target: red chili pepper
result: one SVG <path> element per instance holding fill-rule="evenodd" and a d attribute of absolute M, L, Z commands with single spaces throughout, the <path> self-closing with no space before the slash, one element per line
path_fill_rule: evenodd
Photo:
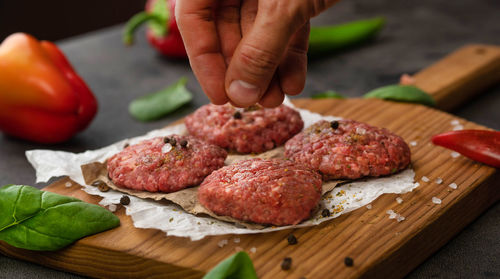
<path fill-rule="evenodd" d="M 476 130 L 458 130 L 439 134 L 432 137 L 432 142 L 437 145 L 453 150 L 473 160 L 498 168 L 500 168 L 500 131 Z"/>
<path fill-rule="evenodd" d="M 175 19 L 175 0 L 168 0 L 169 8 L 166 0 L 148 0 L 146 4 L 146 11 L 137 14 L 130 19 L 126 25 L 123 35 L 123 40 L 125 44 L 129 45 L 133 43 L 133 34 L 138 27 L 145 22 L 149 22 L 149 27 L 147 31 L 147 39 L 159 52 L 166 56 L 177 58 L 186 58 L 187 54 Z"/>
<path fill-rule="evenodd" d="M 20 138 L 41 143 L 54 143 L 63 142 L 87 127 L 97 112 L 97 101 L 83 80 L 77 75 L 64 55 L 53 43 L 46 41 L 39 41 L 30 35 L 22 33 L 17 33 L 8 36 L 0 46 L 0 129 L 7 134 Z"/>

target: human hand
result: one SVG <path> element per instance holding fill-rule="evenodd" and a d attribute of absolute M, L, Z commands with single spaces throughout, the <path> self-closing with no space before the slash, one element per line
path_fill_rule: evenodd
<path fill-rule="evenodd" d="M 266 107 L 274 107 L 281 104 L 285 94 L 294 95 L 301 93 L 305 83 L 307 67 L 307 53 L 309 30 L 309 19 L 333 5 L 337 0 L 192 0 L 176 0 L 176 18 L 189 58 L 191 66 L 205 93 L 214 104 L 223 104 L 229 101 L 237 106 L 246 107 L 258 103 Z"/>

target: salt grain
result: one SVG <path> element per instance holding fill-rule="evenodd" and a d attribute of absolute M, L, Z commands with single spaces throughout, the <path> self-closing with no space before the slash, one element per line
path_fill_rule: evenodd
<path fill-rule="evenodd" d="M 219 241 L 217 245 L 221 248 L 228 244 L 228 240 L 226 239 L 222 239 L 224 240 Z"/>
<path fill-rule="evenodd" d="M 388 210 L 387 209 L 386 214 L 392 214 L 395 212 L 392 210 Z"/>
<path fill-rule="evenodd" d="M 453 151 L 454 152 L 450 152 L 452 153 L 450 154 L 452 158 L 456 158 L 460 156 L 460 153 Z"/>
<path fill-rule="evenodd" d="M 257 249 L 256 247 L 252 247 L 250 250 L 251 253 L 256 253 Z"/>
<path fill-rule="evenodd" d="M 412 141 L 408 143 L 412 146 L 416 146 L 417 145 L 417 141 Z"/>
<path fill-rule="evenodd" d="M 449 187 L 453 189 L 457 189 L 457 184 L 456 183 L 452 183 L 448 185 L 450 186 Z"/>
<path fill-rule="evenodd" d="M 441 184 L 443 181 L 443 179 L 439 177 L 437 179 L 436 177 L 435 183 L 437 184 Z"/>
<path fill-rule="evenodd" d="M 400 222 L 405 220 L 405 217 L 400 215 L 398 215 L 397 218 L 397 222 Z"/>
<path fill-rule="evenodd" d="M 366 133 L 366 129 L 359 127 L 356 128 L 356 133 L 362 135 L 364 135 Z"/>
<path fill-rule="evenodd" d="M 397 197 L 396 200 L 398 204 L 401 204 L 403 201 L 404 200 L 400 197 Z"/>
<path fill-rule="evenodd" d="M 232 241 L 234 241 L 234 243 L 240 243 L 240 238 L 236 238 Z"/>
<path fill-rule="evenodd" d="M 424 176 L 420 179 L 425 182 L 429 182 L 430 181 L 428 177 Z"/>
<path fill-rule="evenodd" d="M 457 125 L 453 127 L 453 131 L 462 130 L 465 128 L 461 125 Z"/>
<path fill-rule="evenodd" d="M 367 204 L 369 205 L 366 205 L 366 207 L 368 210 L 372 209 L 372 205 L 371 204 Z"/>
<path fill-rule="evenodd" d="M 110 204 L 108 207 L 109 211 L 114 212 L 116 211 L 117 207 L 115 204 Z"/>
<path fill-rule="evenodd" d="M 169 143 L 167 143 L 162 147 L 161 152 L 164 154 L 170 152 L 172 149 L 172 145 Z"/>
<path fill-rule="evenodd" d="M 454 125 L 458 125 L 461 123 L 457 120 L 452 120 L 450 123 L 450 124 L 456 126 Z"/>
<path fill-rule="evenodd" d="M 442 200 L 436 197 L 432 197 L 432 202 L 436 204 L 441 204 L 442 202 Z"/>
<path fill-rule="evenodd" d="M 418 183 L 417 181 L 415 184 L 415 187 L 419 187 L 420 185 L 419 181 Z"/>
<path fill-rule="evenodd" d="M 68 181 L 68 182 L 65 183 L 65 187 L 71 187 L 72 185 L 72 183 Z"/>

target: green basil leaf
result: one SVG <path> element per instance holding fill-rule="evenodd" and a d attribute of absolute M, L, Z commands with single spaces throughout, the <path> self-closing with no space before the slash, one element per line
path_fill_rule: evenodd
<path fill-rule="evenodd" d="M 319 93 L 317 93 L 311 96 L 312 99 L 319 99 L 330 98 L 341 99 L 345 99 L 345 97 L 338 93 L 334 91 L 330 90 L 327 91 Z"/>
<path fill-rule="evenodd" d="M 32 250 L 51 251 L 60 249 L 83 237 L 101 232 L 119 226 L 120 222 L 118 217 L 102 207 L 84 202 L 78 199 L 40 190 L 30 186 L 20 185 L 7 185 L 0 188 L 0 239 L 15 247 Z"/>
<path fill-rule="evenodd" d="M 354 21 L 342 24 L 336 25 L 316 27 L 311 27 L 309 39 L 309 47 L 308 52 L 309 56 L 316 57 L 341 49 L 343 49 L 363 42 L 375 36 L 385 23 L 385 19 L 382 17 L 376 17 L 376 18 Z"/>
<path fill-rule="evenodd" d="M 181 78 L 177 83 L 158 92 L 138 98 L 130 103 L 129 110 L 130 114 L 137 119 L 143 121 L 149 121 L 157 119 L 169 113 L 174 111 L 183 105 L 191 101 L 193 95 L 186 89 L 185 85 L 187 82 L 187 78 Z"/>
<path fill-rule="evenodd" d="M 431 96 L 422 90 L 414 86 L 408 85 L 391 85 L 375 89 L 369 92 L 362 97 L 367 98 L 376 98 L 395 101 L 402 102 L 416 103 L 434 107 L 436 103 L 432 96 Z"/>
<path fill-rule="evenodd" d="M 231 278 L 246 279 L 257 279 L 257 275 L 252 262 L 250 258 L 247 253 L 241 251 L 235 254 L 221 262 L 202 278 L 205 279 L 227 279 Z"/>

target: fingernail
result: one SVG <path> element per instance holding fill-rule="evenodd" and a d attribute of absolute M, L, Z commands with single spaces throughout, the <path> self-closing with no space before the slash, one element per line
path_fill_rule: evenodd
<path fill-rule="evenodd" d="M 245 106 L 249 106 L 254 104 L 259 101 L 260 93 L 260 89 L 256 86 L 244 81 L 238 80 L 234 80 L 229 87 L 228 97 L 235 103 L 239 105 Z"/>

